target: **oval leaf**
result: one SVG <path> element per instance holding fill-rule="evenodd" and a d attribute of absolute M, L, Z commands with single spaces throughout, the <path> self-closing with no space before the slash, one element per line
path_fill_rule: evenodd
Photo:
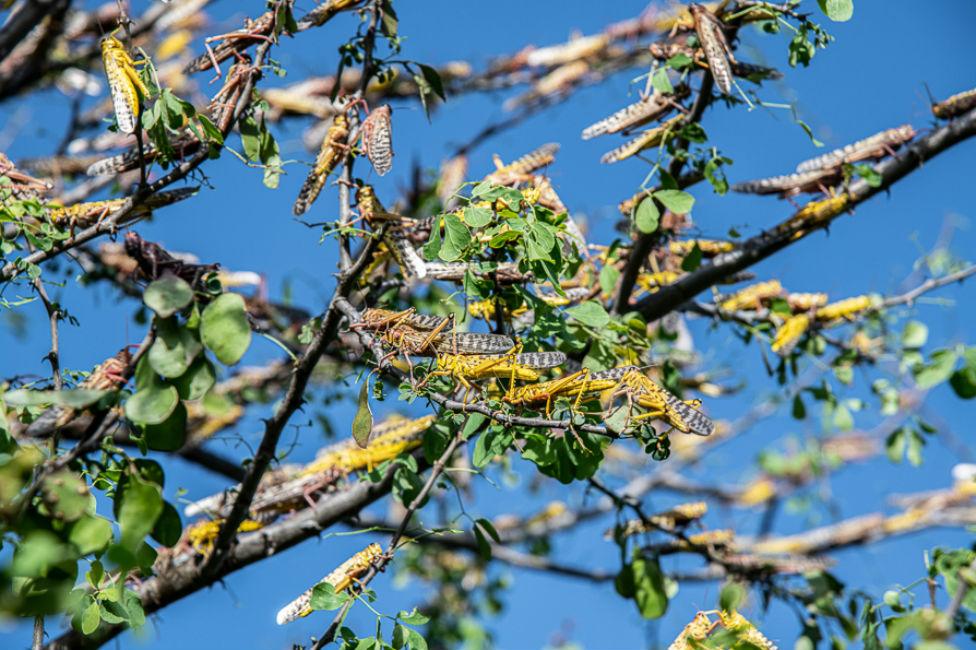
<path fill-rule="evenodd" d="M 216 377 L 216 371 L 211 361 L 203 356 L 199 356 L 183 375 L 173 381 L 181 399 L 193 401 L 200 399 L 206 394 L 215 383 Z"/>
<path fill-rule="evenodd" d="M 832 21 L 839 22 L 844 22 L 848 21 L 852 18 L 854 9 L 853 0 L 818 0 L 821 9 Z"/>
<path fill-rule="evenodd" d="M 144 429 L 145 438 L 149 449 L 160 451 L 176 451 L 184 445 L 186 438 L 187 412 L 185 406 L 179 401 L 176 407 L 165 421 L 158 424 L 146 425 Z"/>
<path fill-rule="evenodd" d="M 367 447 L 373 424 L 373 417 L 369 403 L 369 383 L 368 378 L 363 381 L 358 399 L 358 408 L 352 422 L 352 434 L 355 441 L 359 447 L 363 448 Z"/>
<path fill-rule="evenodd" d="M 635 225 L 640 232 L 647 234 L 652 233 L 657 230 L 659 224 L 660 212 L 652 197 L 648 196 L 643 199 L 638 205 L 635 212 Z"/>
<path fill-rule="evenodd" d="M 168 378 L 174 378 L 179 377 L 185 373 L 192 359 L 190 354 L 191 350 L 185 345 L 182 330 L 174 318 L 160 319 L 156 318 L 156 338 L 148 354 L 149 363 L 158 374 Z"/>
<path fill-rule="evenodd" d="M 567 309 L 567 314 L 584 325 L 599 328 L 605 327 L 610 321 L 610 317 L 602 305 L 594 301 L 588 301 Z"/>
<path fill-rule="evenodd" d="M 144 481 L 134 474 L 130 474 L 124 484 L 122 493 L 118 497 L 121 501 L 119 508 L 118 519 L 121 530 L 121 544 L 130 551 L 134 552 L 142 542 L 145 537 L 153 528 L 163 509 L 163 502 L 160 486 Z"/>
<path fill-rule="evenodd" d="M 175 387 L 163 384 L 155 384 L 138 391 L 128 399 L 125 405 L 125 413 L 127 418 L 137 424 L 150 425 L 163 423 L 174 410 L 179 402 L 179 396 Z"/>
<path fill-rule="evenodd" d="M 144 291 L 143 300 L 146 305 L 162 318 L 166 318 L 187 306 L 193 299 L 193 290 L 187 282 L 171 274 L 168 274 L 151 283 Z"/>
<path fill-rule="evenodd" d="M 654 197 L 664 205 L 670 211 L 677 214 L 686 214 L 690 212 L 693 206 L 695 201 L 694 197 L 690 194 L 680 190 L 668 189 L 658 191 L 654 193 Z"/>
<path fill-rule="evenodd" d="M 251 332 L 247 319 L 244 300 L 240 295 L 225 292 L 208 305 L 202 313 L 200 330 L 202 343 L 225 365 L 233 365 L 239 361 L 249 346 L 251 338 Z"/>

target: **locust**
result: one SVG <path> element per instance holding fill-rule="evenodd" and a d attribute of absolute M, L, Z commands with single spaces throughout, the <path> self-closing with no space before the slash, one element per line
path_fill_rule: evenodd
<path fill-rule="evenodd" d="M 514 391 L 514 384 L 516 379 L 523 381 L 538 381 L 541 375 L 538 371 L 557 367 L 566 362 L 566 356 L 561 352 L 535 352 L 523 353 L 519 352 L 520 346 L 516 346 L 514 350 L 506 354 L 478 355 L 440 354 L 436 357 L 436 369 L 428 375 L 428 379 L 437 376 L 445 376 L 453 378 L 466 390 L 462 401 L 466 401 L 467 395 L 474 387 L 471 382 L 491 378 L 509 378 L 509 395 Z"/>
<path fill-rule="evenodd" d="M 836 168 L 844 164 L 849 164 L 865 160 L 882 158 L 887 154 L 894 154 L 895 149 L 912 140 L 916 134 L 914 129 L 909 123 L 895 128 L 889 129 L 809 160 L 799 163 L 796 168 L 797 173 Z"/>
<path fill-rule="evenodd" d="M 176 257 L 154 242 L 145 240 L 134 231 L 130 231 L 125 234 L 124 247 L 127 254 L 136 261 L 140 273 L 147 281 L 152 282 L 167 273 L 175 275 L 194 287 L 205 277 L 219 269 L 219 264 L 204 264 L 192 263 Z"/>
<path fill-rule="evenodd" d="M 329 176 L 335 169 L 342 157 L 342 153 L 347 150 L 347 141 L 349 134 L 348 121 L 344 115 L 336 115 L 324 138 L 314 166 L 309 173 L 301 189 L 292 211 L 296 216 L 304 214 L 318 196 L 324 186 Z"/>
<path fill-rule="evenodd" d="M 623 374 L 629 367 L 594 372 L 584 369 L 553 380 L 531 384 L 512 390 L 503 397 L 503 401 L 516 405 L 527 405 L 544 404 L 547 417 L 551 415 L 553 399 L 560 396 L 576 397 L 572 409 L 577 411 L 584 396 L 593 393 L 600 393 L 617 387 Z"/>
<path fill-rule="evenodd" d="M 694 22 L 694 26 L 716 85 L 726 95 L 730 95 L 733 81 L 732 64 L 736 63 L 733 52 L 726 38 L 723 24 L 706 8 L 699 4 L 691 4 L 689 10 Z"/>
<path fill-rule="evenodd" d="M 733 312 L 752 309 L 759 309 L 763 302 L 782 296 L 784 290 L 779 280 L 771 280 L 746 287 L 719 302 L 719 308 L 727 312 Z"/>
<path fill-rule="evenodd" d="M 675 240 L 668 243 L 668 251 L 673 255 L 682 256 L 686 256 L 697 246 L 704 256 L 709 257 L 733 251 L 736 247 L 735 243 L 730 241 L 699 239 L 694 239 L 690 240 Z"/>
<path fill-rule="evenodd" d="M 678 115 L 656 127 L 645 131 L 624 144 L 606 153 L 600 158 L 600 162 L 606 164 L 616 163 L 631 157 L 649 148 L 661 145 L 677 135 L 678 128 L 684 119 L 684 115 Z"/>
<path fill-rule="evenodd" d="M 55 205 L 48 207 L 48 216 L 51 222 L 57 225 L 67 225 L 72 228 L 79 227 L 87 227 L 100 222 L 110 215 L 128 205 L 130 198 L 119 198 L 100 201 L 81 203 L 65 207 Z M 155 193 L 147 197 L 141 202 L 133 207 L 130 213 L 126 217 L 126 221 L 144 217 L 149 215 L 153 209 L 166 206 L 188 198 L 198 191 L 200 187 L 189 187 Z"/>
<path fill-rule="evenodd" d="M 361 139 L 363 150 L 374 168 L 381 177 L 387 174 L 392 168 L 393 151 L 392 140 L 392 124 L 391 120 L 392 110 L 388 105 L 383 105 L 369 112 L 361 127 Z"/>
<path fill-rule="evenodd" d="M 701 404 L 696 400 L 685 402 L 646 376 L 638 367 L 626 366 L 614 370 L 619 379 L 614 395 L 625 394 L 637 405 L 648 410 L 634 417 L 635 422 L 647 419 L 662 419 L 679 431 L 704 436 L 708 436 L 715 432 L 715 423 L 697 408 Z"/>
<path fill-rule="evenodd" d="M 210 104 L 210 115 L 215 126 L 224 134 L 230 131 L 235 110 L 243 92 L 246 79 L 253 71 L 250 58 L 245 55 L 231 67 L 223 86 L 214 96 Z M 84 172 L 89 176 L 97 176 L 118 174 L 139 168 L 140 157 L 138 149 L 131 149 L 122 153 L 92 162 Z M 147 163 L 157 160 L 164 153 L 168 159 L 181 158 L 194 154 L 200 150 L 202 142 L 194 133 L 185 133 L 169 142 L 166 150 L 158 150 L 155 145 L 150 145 L 144 150 L 142 159 Z"/>
<path fill-rule="evenodd" d="M 94 368 L 87 378 L 77 386 L 77 390 L 100 391 L 113 391 L 121 388 L 127 382 L 126 371 L 133 360 L 128 346 Z M 36 419 L 26 430 L 26 434 L 33 437 L 44 436 L 66 426 L 84 412 L 74 408 L 57 406 L 47 410 Z"/>
<path fill-rule="evenodd" d="M 683 85 L 676 87 L 673 94 L 656 93 L 627 106 L 584 129 L 581 135 L 582 139 L 587 140 L 602 135 L 629 131 L 666 115 L 678 106 L 678 102 L 688 96 L 690 89 Z"/>
<path fill-rule="evenodd" d="M 382 230 L 382 240 L 387 250 L 398 263 L 405 276 L 420 279 L 428 277 L 428 266 L 411 242 L 415 232 L 429 229 L 432 219 L 418 220 L 387 211 L 378 200 L 372 187 L 364 184 L 358 187 L 356 193 L 357 206 L 361 217 L 374 228 L 379 224 L 385 224 Z"/>
<path fill-rule="evenodd" d="M 147 64 L 147 60 L 136 61 L 132 59 L 122 42 L 110 34 L 101 41 L 101 54 L 114 106 L 115 114 L 119 129 L 122 133 L 131 134 L 135 132 L 141 110 L 140 105 L 141 99 L 150 97 L 151 93 L 136 71 L 136 66 Z"/>
<path fill-rule="evenodd" d="M 310 11 L 299 21 L 298 26 L 301 31 L 315 26 L 321 26 L 337 14 L 344 11 L 352 9 L 361 4 L 363 0 L 327 0 Z"/>
<path fill-rule="evenodd" d="M 502 185 L 511 185 L 525 180 L 533 173 L 551 164 L 554 160 L 560 146 L 556 143 L 547 143 L 507 164 L 503 164 L 498 156 L 492 156 L 496 170 L 486 176 L 482 181 Z"/>
<path fill-rule="evenodd" d="M 976 107 L 976 89 L 972 89 L 951 96 L 941 102 L 933 103 L 931 107 L 932 112 L 935 117 L 941 119 L 951 119 L 960 115 Z"/>
<path fill-rule="evenodd" d="M 781 326 L 776 330 L 771 347 L 772 351 L 783 356 L 789 355 L 799 341 L 809 328 L 811 324 L 811 318 L 806 312 L 788 317 Z"/>
<path fill-rule="evenodd" d="M 302 507 L 303 502 L 311 504 L 311 495 L 351 472 L 372 468 L 420 445 L 425 431 L 434 423 L 435 416 L 429 415 L 414 419 L 395 414 L 373 426 L 367 446 L 363 448 L 350 439 L 321 449 L 314 460 L 302 467 L 289 466 L 266 474 L 250 507 L 249 514 L 252 518 L 267 521 L 284 512 Z M 227 517 L 241 488 L 239 484 L 224 491 L 195 501 L 186 506 L 185 513 L 188 518 L 204 514 L 213 517 Z"/>
<path fill-rule="evenodd" d="M 375 561 L 382 556 L 383 552 L 381 547 L 377 544 L 373 543 L 343 563 L 318 582 L 332 585 L 336 594 L 346 590 L 361 576 L 366 573 Z M 277 624 L 283 625 L 308 615 L 313 611 L 310 602 L 314 585 L 299 597 L 284 607 L 277 613 L 276 620 Z"/>
<path fill-rule="evenodd" d="M 442 353 L 465 354 L 488 354 L 509 352 L 515 345 L 511 338 L 501 335 L 464 332 L 445 332 L 446 327 L 451 323 L 451 319 L 417 314 L 411 309 L 401 312 L 370 308 L 363 312 L 361 321 L 352 326 L 356 329 L 363 329 L 379 334 L 382 342 L 399 350 L 406 355 L 433 356 Z"/>
<path fill-rule="evenodd" d="M 833 187 L 840 179 L 841 174 L 838 168 L 826 168 L 779 176 L 733 184 L 730 189 L 735 192 L 765 195 L 766 194 L 779 194 L 781 198 L 788 198 L 803 193 L 811 193 L 822 192 L 829 195 L 829 188 Z"/>
<path fill-rule="evenodd" d="M 698 65 L 702 67 L 708 67 L 708 62 L 701 50 L 679 43 L 656 43 L 649 44 L 649 52 L 656 59 L 665 61 L 679 55 L 683 55 L 691 59 Z M 736 60 L 731 62 L 732 72 L 736 77 L 746 78 L 756 82 L 766 79 L 782 79 L 782 73 L 774 68 L 759 65 Z"/>
<path fill-rule="evenodd" d="M 718 644 L 722 647 L 737 647 L 743 645 L 761 650 L 777 650 L 777 646 L 766 637 L 749 621 L 735 610 L 713 610 L 708 612 L 698 612 L 692 622 L 688 624 L 669 646 L 667 650 L 692 650 L 693 648 L 708 647 Z M 708 614 L 718 615 L 718 620 L 713 622 Z M 723 630 L 718 634 L 713 634 L 718 630 Z"/>
<path fill-rule="evenodd" d="M 642 520 L 629 520 L 619 529 L 618 536 L 624 538 L 654 530 L 663 530 L 669 532 L 673 532 L 685 529 L 691 524 L 698 521 L 707 514 L 708 508 L 707 503 L 702 501 L 679 504 L 665 511 L 656 513 L 648 516 L 646 521 Z"/>
<path fill-rule="evenodd" d="M 14 198 L 19 199 L 37 198 L 40 194 L 44 194 L 53 188 L 53 184 L 45 180 L 35 178 L 17 169 L 13 162 L 4 154 L 0 152 L 0 179 L 6 179 L 8 183 L 0 183 L 0 189 L 9 190 Z"/>

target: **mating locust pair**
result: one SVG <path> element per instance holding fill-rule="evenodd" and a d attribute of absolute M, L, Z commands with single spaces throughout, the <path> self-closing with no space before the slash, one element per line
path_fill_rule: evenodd
<path fill-rule="evenodd" d="M 635 422 L 659 418 L 681 432 L 709 435 L 714 431 L 714 423 L 697 408 L 701 404 L 696 400 L 685 402 L 651 380 L 637 366 L 624 366 L 596 372 L 585 369 L 540 382 L 542 372 L 562 365 L 567 360 L 562 352 L 521 352 L 521 346 L 507 336 L 484 333 L 457 332 L 450 328 L 453 319 L 419 314 L 412 310 L 397 312 L 376 308 L 365 310 L 353 328 L 371 332 L 386 346 L 405 356 L 433 356 L 437 364 L 428 377 L 440 376 L 449 377 L 464 389 L 463 401 L 467 401 L 475 382 L 497 378 L 510 380 L 502 401 L 514 406 L 541 407 L 550 417 L 554 400 L 561 397 L 574 399 L 570 409 L 577 412 L 585 399 L 603 395 L 611 403 L 622 396 L 643 412 L 633 417 Z M 516 380 L 529 383 L 516 387 Z"/>

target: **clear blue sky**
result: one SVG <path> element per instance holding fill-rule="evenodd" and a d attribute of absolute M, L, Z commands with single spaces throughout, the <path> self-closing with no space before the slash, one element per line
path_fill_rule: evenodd
<path fill-rule="evenodd" d="M 769 37 L 744 29 L 740 58 L 780 66 L 787 78 L 761 90 L 767 102 L 795 101 L 818 137 L 830 148 L 908 121 L 923 132 L 932 126 L 924 84 L 939 98 L 974 86 L 976 4 L 963 0 L 933 3 L 859 0 L 851 23 L 827 26 L 838 40 L 817 56 L 809 70 L 786 67 L 787 36 Z M 922 250 L 932 246 L 946 218 L 959 222 L 952 248 L 960 255 L 976 249 L 972 174 L 976 143 L 966 143 L 930 162 L 925 168 L 836 223 L 829 235 L 818 234 L 753 269 L 763 278 L 777 277 L 792 291 L 828 291 L 834 299 L 866 292 L 894 293 Z M 289 283 L 299 304 L 317 312 L 327 297 L 335 264 L 332 244 L 318 245 L 318 234 L 294 222 L 289 211 L 305 169 L 293 166 L 277 192 L 263 188 L 259 175 L 228 155 L 205 168 L 215 190 L 158 213 L 154 222 L 137 227 L 142 236 L 226 267 L 266 273 L 275 296 Z M 368 541 L 365 536 L 316 539 L 229 577 L 224 584 L 165 608 L 141 633 L 122 636 L 122 647 L 168 648 L 237 647 L 285 648 L 325 629 L 332 617 L 319 613 L 283 628 L 274 624 L 275 611 Z M 647 622 L 607 584 L 598 586 L 499 567 L 513 578 L 502 616 L 488 621 L 500 648 L 539 648 L 561 633 L 588 648 L 664 647 L 698 610 L 716 606 L 717 585 L 684 586 L 662 621 Z M 589 33 L 641 11 L 644 1 L 488 2 L 429 1 L 397 4 L 406 58 L 433 64 L 464 58 L 482 67 L 492 55 L 562 41 L 575 30 Z M 646 172 L 639 161 L 603 167 L 597 162 L 608 143 L 578 139 L 580 129 L 628 100 L 628 73 L 577 94 L 574 99 L 499 136 L 472 154 L 473 176 L 488 168 L 493 151 L 508 159 L 544 142 L 559 141 L 563 147 L 551 172 L 558 191 L 573 211 L 586 215 L 593 242 L 610 242 L 618 201 L 633 192 Z M 715 144 L 736 163 L 727 172 L 731 181 L 785 173 L 816 150 L 784 110 L 715 108 L 707 113 L 703 124 Z M 448 102 L 428 125 L 416 103 L 395 105 L 396 164 L 390 177 L 373 180 L 387 201 L 403 186 L 412 160 L 432 168 L 485 121 L 502 117 L 502 96 L 479 95 Z M 831 489 L 844 517 L 884 509 L 888 495 L 949 486 L 949 468 L 960 459 L 940 438 L 929 443 L 923 468 L 894 466 L 883 460 L 848 468 L 832 479 Z M 132 302 L 119 302 L 107 286 L 81 291 L 69 283 L 60 296 L 81 326 L 62 328 L 63 366 L 85 370 L 143 334 L 131 320 Z M 966 544 L 972 537 L 960 532 L 934 531 L 837 554 L 836 573 L 851 586 L 879 594 L 893 584 L 910 582 L 923 574 L 923 552 L 937 545 Z M 707 366 L 729 368 L 732 381 L 747 380 L 750 388 L 731 398 L 708 401 L 712 415 L 734 419 L 777 388 L 764 373 L 757 345 L 744 349 L 728 331 L 699 322 L 691 325 Z M 783 449 L 787 437 L 819 434 L 818 418 L 796 423 L 787 413 L 760 423 L 688 474 L 693 479 L 742 482 L 755 473 L 750 461 L 768 444 Z M 704 186 L 696 188 L 695 220 L 705 236 L 723 236 L 731 226 L 748 235 L 785 218 L 790 208 L 773 198 L 716 197 Z M 546 483 L 529 497 L 530 467 L 515 465 L 522 482 L 515 488 L 476 479 L 477 516 L 532 512 L 553 498 L 579 504 L 583 491 Z M 26 317 L 29 335 L 18 339 L 6 320 L 0 320 L 0 375 L 49 372 L 43 357 L 48 345 L 43 307 L 37 302 L 18 311 Z M 339 37 L 352 29 L 354 19 L 345 15 L 324 29 L 283 43 L 276 55 L 294 76 L 332 73 Z M 45 153 L 60 136 L 67 105 L 62 96 L 48 92 L 45 106 L 31 105 L 33 120 L 17 132 L 0 126 L 0 146 L 14 158 Z M 915 313 L 929 322 L 935 342 L 965 341 L 975 315 L 970 286 L 943 289 L 937 297 L 959 303 L 951 306 L 919 305 Z M 603 521 L 554 541 L 560 560 L 612 571 L 617 567 L 617 548 L 602 539 Z M 942 387 L 929 396 L 926 407 L 969 452 L 972 408 Z M 176 461 L 168 463 L 167 496 L 173 499 L 179 486 L 198 496 L 222 488 L 223 480 Z M 775 605 L 764 617 L 755 599 L 746 611 L 780 647 L 791 647 L 798 627 L 790 611 Z M 416 581 L 397 591 L 389 573 L 374 582 L 380 610 L 391 613 L 421 600 L 426 590 Z M 740 509 L 710 513 L 708 526 L 756 530 L 757 516 Z M 791 533 L 831 519 L 818 508 L 810 513 L 781 513 L 777 531 Z M 284 158 L 310 159 L 299 141 L 304 124 L 291 122 L 278 135 Z M 298 431 L 295 461 L 310 458 L 323 439 L 315 428 Z M 217 16 L 260 12 L 262 2 L 214 3 Z M 259 363 L 276 355 L 274 346 L 257 338 L 245 362 Z M 338 431 L 345 432 L 352 412 L 347 405 L 332 405 L 327 410 Z M 256 444 L 263 412 L 257 409 L 237 433 Z M 223 454 L 243 457 L 249 452 L 231 436 L 210 446 Z M 371 633 L 372 615 L 358 606 L 348 621 L 363 635 Z M 8 626 L 10 648 L 29 646 L 29 625 Z M 319 199 L 317 215 L 331 219 L 334 188 Z M 666 560 L 669 570 L 689 570 L 699 565 L 691 557 Z M 859 371 L 854 396 L 868 397 L 866 375 Z M 872 410 L 857 416 L 858 427 L 868 428 L 877 422 Z M 671 497 L 654 495 L 649 508 L 673 504 Z M 3 114 L 14 117 L 20 104 L 6 104 Z"/>

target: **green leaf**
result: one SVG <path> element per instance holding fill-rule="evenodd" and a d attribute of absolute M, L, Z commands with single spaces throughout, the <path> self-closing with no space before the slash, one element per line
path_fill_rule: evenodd
<path fill-rule="evenodd" d="M 447 214 L 443 216 L 442 221 L 444 228 L 443 242 L 438 253 L 438 257 L 445 262 L 453 262 L 461 259 L 465 250 L 471 241 L 471 235 L 469 229 L 460 220 L 455 214 Z"/>
<path fill-rule="evenodd" d="M 531 260 L 536 261 L 553 261 L 552 254 L 553 249 L 556 243 L 556 235 L 555 228 L 549 224 L 538 221 L 534 221 L 529 223 L 525 233 L 525 240 L 527 257 Z"/>
<path fill-rule="evenodd" d="M 968 365 L 953 373 L 950 379 L 950 384 L 957 396 L 963 399 L 973 399 L 976 395 L 976 366 Z"/>
<path fill-rule="evenodd" d="M 146 305 L 162 318 L 167 318 L 187 306 L 193 300 L 193 291 L 188 283 L 172 274 L 166 274 L 161 278 L 152 282 L 144 291 L 143 300 Z"/>
<path fill-rule="evenodd" d="M 643 199 L 638 205 L 635 212 L 635 225 L 640 232 L 647 234 L 652 233 L 657 230 L 659 224 L 660 214 L 659 210 L 652 197 L 648 196 Z"/>
<path fill-rule="evenodd" d="M 192 401 L 200 399 L 212 388 L 216 380 L 216 371 L 212 362 L 204 356 L 201 355 L 191 364 L 187 371 L 173 381 L 181 399 Z"/>
<path fill-rule="evenodd" d="M 359 447 L 366 448 L 368 444 L 373 424 L 373 417 L 369 402 L 369 383 L 368 378 L 365 378 L 362 383 L 358 399 L 358 407 L 352 422 L 352 434 L 353 438 Z"/>
<path fill-rule="evenodd" d="M 652 85 L 660 94 L 670 94 L 674 92 L 674 88 L 669 79 L 666 68 L 662 67 L 655 71 L 652 77 Z"/>
<path fill-rule="evenodd" d="M 806 415 L 806 408 L 800 393 L 797 393 L 794 397 L 792 405 L 792 416 L 794 419 L 801 420 L 805 419 Z"/>
<path fill-rule="evenodd" d="M 411 650 L 428 650 L 428 645 L 424 637 L 416 630 L 407 628 L 406 641 Z"/>
<path fill-rule="evenodd" d="M 314 586 L 310 598 L 310 607 L 314 610 L 333 610 L 337 609 L 347 602 L 351 597 L 345 592 L 336 593 L 333 585 L 325 582 L 320 582 Z"/>
<path fill-rule="evenodd" d="M 89 515 L 76 522 L 72 527 L 68 539 L 78 550 L 79 554 L 85 555 L 103 550 L 112 541 L 113 533 L 111 523 L 105 518 L 95 515 Z"/>
<path fill-rule="evenodd" d="M 418 65 L 421 70 L 423 77 L 429 85 L 432 90 L 444 101 L 446 98 L 442 80 L 437 70 L 429 65 L 418 63 Z"/>
<path fill-rule="evenodd" d="M 569 308 L 565 312 L 572 318 L 585 325 L 596 328 L 602 328 L 607 326 L 610 322 L 610 317 L 602 305 L 595 301 L 587 301 Z"/>
<path fill-rule="evenodd" d="M 421 251 L 426 261 L 433 261 L 438 259 L 440 250 L 443 244 L 441 229 L 442 218 L 434 221 L 432 225 L 428 240 L 423 246 Z"/>
<path fill-rule="evenodd" d="M 44 479 L 41 485 L 41 492 L 43 500 L 54 519 L 70 522 L 78 520 L 90 510 L 94 510 L 88 486 L 84 479 L 70 470 L 64 469 L 51 474 Z"/>
<path fill-rule="evenodd" d="M 175 545 L 179 540 L 182 534 L 182 525 L 179 513 L 175 507 L 167 501 L 164 501 L 162 510 L 151 532 L 151 537 L 164 546 L 171 547 Z"/>
<path fill-rule="evenodd" d="M 689 193 L 679 190 L 668 189 L 658 191 L 653 194 L 654 198 L 661 202 L 667 209 L 676 214 L 687 214 L 691 211 L 695 201 L 694 197 Z"/>
<path fill-rule="evenodd" d="M 492 211 L 484 207 L 472 206 L 464 207 L 463 216 L 464 214 L 464 223 L 469 226 L 474 228 L 478 228 L 486 226 L 491 222 L 493 215 Z"/>
<path fill-rule="evenodd" d="M 148 353 L 149 362 L 155 371 L 164 377 L 171 378 L 177 378 L 185 373 L 196 355 L 200 350 L 199 344 L 190 332 L 181 327 L 174 318 L 157 318 L 155 323 L 156 327 L 156 338 Z"/>
<path fill-rule="evenodd" d="M 136 424 L 149 425 L 159 424 L 166 421 L 176 408 L 179 403 L 179 396 L 175 387 L 159 382 L 139 390 L 125 402 L 125 413 L 127 418 Z"/>
<path fill-rule="evenodd" d="M 186 442 L 187 420 L 188 415 L 185 406 L 179 401 L 176 407 L 164 421 L 156 424 L 148 424 L 144 426 L 143 431 L 148 448 L 157 451 L 176 451 L 182 448 Z"/>
<path fill-rule="evenodd" d="M 409 625 L 419 626 L 427 624 L 430 619 L 425 615 L 419 612 L 416 607 L 410 612 L 401 611 L 398 615 L 399 620 Z"/>
<path fill-rule="evenodd" d="M 929 389 L 949 379 L 955 367 L 958 357 L 955 351 L 951 350 L 938 350 L 931 355 L 931 363 L 914 369 L 916 384 L 920 389 Z"/>
<path fill-rule="evenodd" d="M 153 529 L 156 522 L 163 510 L 163 501 L 161 493 L 161 489 L 158 485 L 145 481 L 136 474 L 129 474 L 119 495 L 120 503 L 118 511 L 118 520 L 121 530 L 121 537 L 120 544 L 131 552 L 136 552 L 146 536 Z"/>
<path fill-rule="evenodd" d="M 616 267 L 611 264 L 606 264 L 601 269 L 599 275 L 599 282 L 601 290 L 604 294 L 611 294 L 614 290 L 621 273 Z"/>
<path fill-rule="evenodd" d="M 923 322 L 912 320 L 907 322 L 903 330 L 901 338 L 902 346 L 909 349 L 918 349 L 924 346 L 927 341 L 928 335 L 928 328 Z"/>
<path fill-rule="evenodd" d="M 886 440 L 886 453 L 890 461 L 896 463 L 900 463 L 903 458 L 907 442 L 908 429 L 905 427 L 901 427 L 890 433 Z"/>
<path fill-rule="evenodd" d="M 638 558 L 632 562 L 632 566 L 635 591 L 634 598 L 640 612 L 643 617 L 650 619 L 660 618 L 667 611 L 668 599 L 665 589 L 663 573 L 657 560 Z"/>
<path fill-rule="evenodd" d="M 729 582 L 722 586 L 719 598 L 719 608 L 728 612 L 738 610 L 741 604 L 745 601 L 746 595 L 746 591 L 742 584 L 737 582 Z"/>
<path fill-rule="evenodd" d="M 699 268 L 703 257 L 703 253 L 697 241 L 690 252 L 683 258 L 681 265 L 682 270 L 688 272 L 692 272 Z"/>
<path fill-rule="evenodd" d="M 3 394 L 3 399 L 7 406 L 14 408 L 20 408 L 34 406 L 56 405 L 79 409 L 85 408 L 96 402 L 111 391 L 80 389 L 56 391 L 39 391 L 24 389 L 19 389 Z"/>
<path fill-rule="evenodd" d="M 501 543 L 500 537 L 497 531 L 491 521 L 485 518 L 476 518 L 476 524 L 480 527 L 497 543 Z"/>
<path fill-rule="evenodd" d="M 817 0 L 821 9 L 832 21 L 839 22 L 844 22 L 848 21 L 852 18 L 854 9 L 853 0 Z"/>
<path fill-rule="evenodd" d="M 84 611 L 81 618 L 81 630 L 83 634 L 90 635 L 96 631 L 100 623 L 100 608 L 97 602 L 92 602 Z"/>
<path fill-rule="evenodd" d="M 236 364 L 248 349 L 251 339 L 251 332 L 247 319 L 245 303 L 240 295 L 232 293 L 224 293 L 218 297 L 205 308 L 201 316 L 200 336 L 203 344 L 212 351 L 219 361 L 226 365 Z"/>

